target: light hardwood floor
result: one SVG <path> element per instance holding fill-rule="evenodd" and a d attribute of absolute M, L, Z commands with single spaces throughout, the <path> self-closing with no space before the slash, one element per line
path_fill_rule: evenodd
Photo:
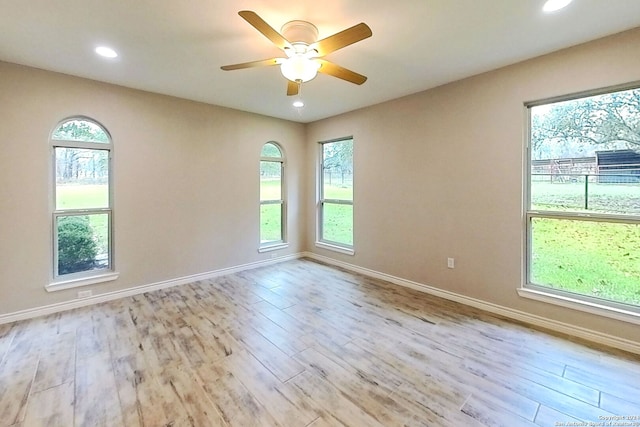
<path fill-rule="evenodd" d="M 522 426 L 596 425 L 617 416 L 631 417 L 626 425 L 640 425 L 640 357 L 592 347 L 506 321 L 474 309 L 307 260 L 298 260 L 21 322 L 0 326 L 0 425 L 5 426 L 358 426 Z"/>

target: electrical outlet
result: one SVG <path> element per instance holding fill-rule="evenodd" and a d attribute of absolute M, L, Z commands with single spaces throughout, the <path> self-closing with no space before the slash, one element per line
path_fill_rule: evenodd
<path fill-rule="evenodd" d="M 455 262 L 454 258 L 447 258 L 447 266 L 450 270 L 451 269 L 455 268 Z"/>
<path fill-rule="evenodd" d="M 85 290 L 83 291 L 78 291 L 77 296 L 77 298 L 87 298 L 92 296 L 92 290 Z"/>

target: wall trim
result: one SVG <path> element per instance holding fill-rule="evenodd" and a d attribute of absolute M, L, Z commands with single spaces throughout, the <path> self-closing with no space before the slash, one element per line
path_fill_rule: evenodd
<path fill-rule="evenodd" d="M 0 324 L 8 323 L 47 315 L 101 303 L 132 296 L 144 293 L 213 278 L 291 260 L 300 258 L 304 255 L 300 253 L 289 255 L 274 258 L 211 271 L 177 278 L 115 291 L 99 294 L 89 297 L 76 299 L 44 306 L 36 308 L 28 309 L 0 315 Z"/>
<path fill-rule="evenodd" d="M 360 274 L 379 279 L 469 306 L 501 316 L 560 333 L 633 353 L 640 354 L 640 343 L 602 333 L 578 326 L 549 319 L 466 296 L 380 272 L 310 252 L 305 252 L 303 256 L 328 264 L 340 267 Z"/>

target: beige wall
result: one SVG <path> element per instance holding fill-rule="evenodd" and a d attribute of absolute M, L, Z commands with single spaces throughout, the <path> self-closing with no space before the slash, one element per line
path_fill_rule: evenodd
<path fill-rule="evenodd" d="M 288 163 L 289 231 L 290 248 L 276 252 L 281 255 L 301 252 L 304 243 L 301 217 L 302 171 L 305 153 L 303 125 L 222 108 L 133 90 L 0 62 L 0 315 L 74 299 L 78 289 L 51 293 L 44 291 L 51 271 L 50 158 L 48 143 L 49 134 L 61 119 L 74 115 L 86 115 L 102 123 L 112 135 L 114 143 L 114 209 L 115 264 L 120 276 L 117 281 L 88 287 L 96 294 L 129 288 L 268 259 L 272 253 L 258 254 L 259 178 L 258 166 L 261 147 L 266 141 L 275 140 L 285 148 Z"/>
<path fill-rule="evenodd" d="M 307 130 L 307 144 L 349 135 L 354 135 L 354 174 L 355 256 L 342 255 L 311 246 L 313 252 L 366 268 L 425 284 L 509 308 L 640 342 L 638 326 L 602 318 L 521 298 L 515 290 L 521 285 L 523 265 L 523 167 L 526 102 L 640 80 L 640 33 L 638 29 L 396 100 L 311 124 Z M 317 150 L 310 149 L 307 162 L 310 176 L 314 176 Z M 314 211 L 309 208 L 306 233 L 314 237 Z M 455 257 L 456 269 L 446 267 L 447 257 Z M 313 196 L 310 192 L 309 206 L 313 206 Z"/>

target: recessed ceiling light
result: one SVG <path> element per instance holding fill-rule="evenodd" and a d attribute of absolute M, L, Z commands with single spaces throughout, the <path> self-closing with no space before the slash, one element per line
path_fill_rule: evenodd
<path fill-rule="evenodd" d="M 549 13 L 554 12 L 563 8 L 567 6 L 571 3 L 572 0 L 547 0 L 543 7 L 543 11 L 547 13 Z"/>
<path fill-rule="evenodd" d="M 295 100 L 292 105 L 297 108 L 300 108 L 304 106 L 304 102 L 300 100 Z"/>
<path fill-rule="evenodd" d="M 99 55 L 108 58 L 116 58 L 118 55 L 116 51 L 111 48 L 104 46 L 100 46 L 95 48 L 95 52 Z"/>

